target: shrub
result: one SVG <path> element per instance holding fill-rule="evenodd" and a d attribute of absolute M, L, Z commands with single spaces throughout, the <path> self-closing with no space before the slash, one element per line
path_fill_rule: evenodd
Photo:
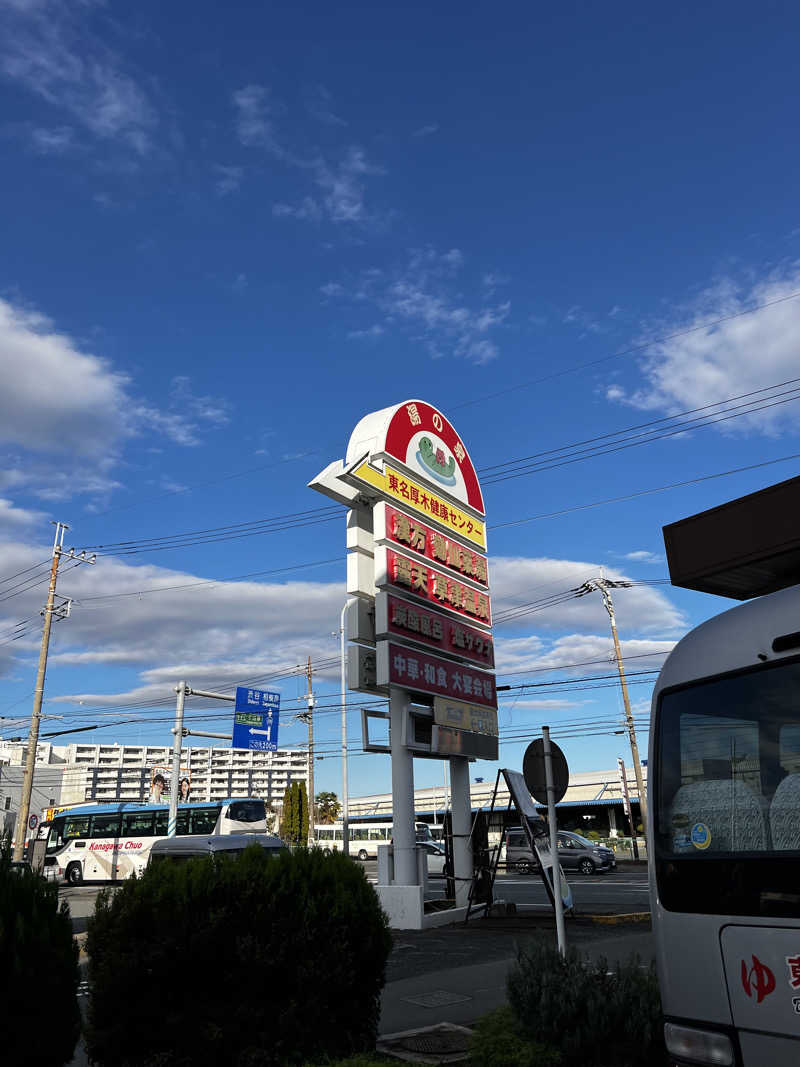
<path fill-rule="evenodd" d="M 576 949 L 569 950 L 564 958 L 551 946 L 533 944 L 518 951 L 516 964 L 508 978 L 509 1001 L 522 1031 L 528 1036 L 556 1046 L 562 1053 L 565 1065 L 613 1063 L 617 1067 L 660 1063 L 662 1058 L 660 997 L 654 966 L 643 968 L 637 956 L 610 973 L 607 961 L 602 958 L 593 963 L 583 961 Z"/>
<path fill-rule="evenodd" d="M 562 1062 L 561 1054 L 555 1049 L 527 1039 L 521 1032 L 519 1025 L 510 1008 L 506 1006 L 487 1014 L 476 1024 L 470 1047 L 470 1064 L 474 1067 L 558 1067 Z"/>
<path fill-rule="evenodd" d="M 87 1045 L 91 1058 L 101 1065 L 177 1067 L 211 1065 L 287 1065 L 343 1056 L 374 1047 L 379 1013 L 379 998 L 391 941 L 386 918 L 361 868 L 342 855 L 301 850 L 271 858 L 255 845 L 238 858 L 203 858 L 183 863 L 163 862 L 147 869 L 140 879 L 129 879 L 114 895 L 100 894 L 88 933 L 90 997 Z"/>
<path fill-rule="evenodd" d="M 18 872 L 11 869 L 8 847 L 0 851 L 0 1002 L 6 1023 L 0 1042 L 3 1062 L 28 1067 L 47 1067 L 71 1062 L 80 1031 L 80 1016 L 77 999 L 79 975 L 77 946 L 73 939 L 68 907 L 58 903 L 58 887 L 29 870 Z M 43 1019 L 46 1023 L 46 1033 L 41 1030 Z"/>

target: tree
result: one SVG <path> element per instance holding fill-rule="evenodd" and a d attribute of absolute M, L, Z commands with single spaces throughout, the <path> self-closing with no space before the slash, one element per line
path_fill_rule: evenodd
<path fill-rule="evenodd" d="M 319 822 L 325 824 L 330 824 L 335 822 L 341 813 L 341 805 L 335 792 L 319 792 L 316 797 L 316 811 Z"/>
<path fill-rule="evenodd" d="M 308 802 L 305 782 L 293 782 L 287 788 L 284 794 L 280 828 L 280 837 L 289 844 L 296 845 L 306 845 L 308 837 Z"/>

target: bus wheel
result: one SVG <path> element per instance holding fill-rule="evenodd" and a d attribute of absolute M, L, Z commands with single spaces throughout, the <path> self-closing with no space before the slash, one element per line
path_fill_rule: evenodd
<path fill-rule="evenodd" d="M 80 863 L 73 863 L 68 866 L 65 875 L 65 879 L 70 885 L 77 886 L 81 885 L 83 881 Z"/>
<path fill-rule="evenodd" d="M 360 849 L 357 855 L 359 860 L 364 861 L 368 859 L 368 854 L 366 850 Z"/>

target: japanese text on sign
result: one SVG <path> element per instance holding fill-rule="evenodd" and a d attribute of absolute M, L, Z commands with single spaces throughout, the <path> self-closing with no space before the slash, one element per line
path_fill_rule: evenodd
<path fill-rule="evenodd" d="M 491 626 L 490 600 L 488 594 L 467 586 L 443 573 L 428 567 L 425 562 L 408 558 L 386 548 L 386 577 L 388 582 L 395 587 L 407 590 L 422 598 L 475 620 L 480 624 Z"/>
<path fill-rule="evenodd" d="M 473 629 L 445 615 L 439 614 L 389 594 L 383 594 L 386 598 L 385 615 L 383 605 L 376 613 L 380 633 L 387 632 L 432 646 L 438 650 L 452 654 L 490 668 L 494 667 L 494 653 L 492 637 L 485 632 Z"/>
<path fill-rule="evenodd" d="M 384 473 L 379 472 L 367 462 L 363 462 L 350 476 L 358 481 L 365 482 L 401 503 L 417 511 L 454 533 L 484 549 L 486 544 L 484 523 L 448 503 L 425 487 L 386 464 Z"/>
<path fill-rule="evenodd" d="M 486 557 L 459 544 L 450 538 L 430 528 L 420 521 L 387 504 L 385 508 L 385 531 L 388 538 L 427 557 L 436 563 L 452 569 L 484 586 L 488 585 L 488 566 Z"/>
<path fill-rule="evenodd" d="M 382 642 L 378 650 L 378 683 L 401 686 L 412 691 L 463 699 L 496 709 L 495 677 L 490 674 L 422 652 L 418 652 L 392 642 Z"/>

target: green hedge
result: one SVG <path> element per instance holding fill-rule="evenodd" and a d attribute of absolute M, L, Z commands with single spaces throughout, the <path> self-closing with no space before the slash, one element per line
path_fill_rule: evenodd
<path fill-rule="evenodd" d="M 87 1047 L 94 1062 L 115 1067 L 233 1065 L 287 1065 L 332 1058 L 374 1048 L 379 1014 L 379 1001 L 391 940 L 386 919 L 361 867 L 341 855 L 301 850 L 272 858 L 255 845 L 238 858 L 204 858 L 182 863 L 164 862 L 147 869 L 140 879 L 129 879 L 113 896 L 102 892 L 89 925 L 90 995 Z"/>
<path fill-rule="evenodd" d="M 637 1067 L 664 1063 L 660 994 L 654 965 L 643 966 L 637 956 L 611 970 L 603 957 L 594 962 L 584 961 L 574 948 L 562 958 L 555 948 L 534 943 L 518 950 L 517 961 L 507 979 L 509 1003 L 523 1033 L 531 1039 L 560 1049 L 565 1067 L 613 1064 L 617 1067 Z"/>
<path fill-rule="evenodd" d="M 4 1022 L 0 1036 L 0 1059 L 11 1067 L 54 1067 L 71 1062 L 80 1031 L 80 1016 L 77 999 L 79 975 L 77 946 L 74 941 L 67 904 L 58 904 L 58 886 L 29 871 L 11 870 L 8 850 L 0 850 L 0 1006 Z"/>
<path fill-rule="evenodd" d="M 560 1067 L 563 1058 L 558 1050 L 526 1038 L 512 1011 L 507 1005 L 486 1015 L 477 1022 L 471 1042 L 469 1061 L 470 1067 Z"/>

